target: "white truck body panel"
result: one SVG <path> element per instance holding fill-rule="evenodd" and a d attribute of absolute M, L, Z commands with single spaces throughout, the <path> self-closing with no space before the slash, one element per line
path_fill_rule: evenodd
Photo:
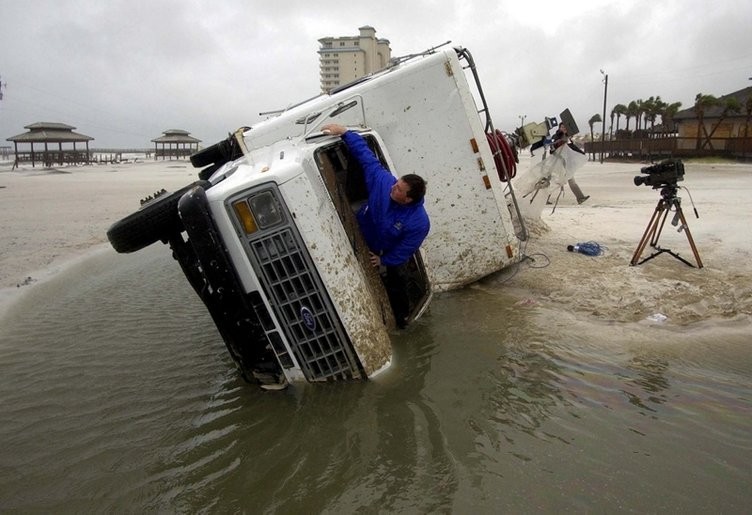
<path fill-rule="evenodd" d="M 367 248 L 354 214 L 357 204 L 366 200 L 364 172 L 339 137 L 321 133 L 321 126 L 334 122 L 359 131 L 395 176 L 418 174 L 428 182 L 425 204 L 432 228 L 419 251 L 400 270 L 400 281 L 409 287 L 411 321 L 421 315 L 433 293 L 462 287 L 518 261 L 520 252 L 507 200 L 508 185 L 501 180 L 486 131 L 493 132 L 489 117 L 484 128 L 474 96 L 480 89 L 472 90 L 457 52 L 470 61 L 469 53 L 451 48 L 406 61 L 330 95 L 316 97 L 193 155 L 190 160 L 197 167 L 209 166 L 199 173 L 200 181 L 114 224 L 107 234 L 118 252 L 131 252 L 160 239 L 169 243 L 189 282 L 208 309 L 243 377 L 267 386 L 305 380 L 313 382 L 370 378 L 391 363 L 390 330 L 396 327 L 390 299 L 377 271 L 371 266 Z M 158 222 L 160 228 L 150 229 L 149 224 Z"/>
<path fill-rule="evenodd" d="M 396 175 L 415 173 L 425 178 L 428 185 L 425 206 L 433 226 L 421 250 L 434 291 L 444 291 L 463 286 L 500 269 L 518 259 L 518 241 L 512 230 L 511 216 L 504 195 L 506 184 L 501 182 L 493 167 L 493 158 L 471 91 L 454 48 L 446 50 L 386 71 L 368 81 L 360 83 L 333 95 L 322 95 L 289 110 L 272 119 L 260 123 L 245 132 L 245 144 L 249 151 L 249 158 L 255 162 L 267 155 L 265 149 L 282 141 L 299 142 L 306 133 L 313 135 L 322 124 L 334 122 L 353 127 L 369 127 L 383 139 L 383 149 Z M 357 105 L 332 118 L 328 116 L 338 105 L 356 101 Z M 296 122 L 323 113 L 308 125 Z M 471 146 L 471 139 L 477 141 L 478 153 Z M 488 177 L 491 188 L 486 187 L 484 176 Z"/>

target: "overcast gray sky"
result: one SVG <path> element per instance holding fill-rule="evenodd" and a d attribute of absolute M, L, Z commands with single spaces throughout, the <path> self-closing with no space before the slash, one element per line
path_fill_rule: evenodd
<path fill-rule="evenodd" d="M 373 25 L 378 37 L 390 40 L 393 56 L 415 53 L 449 40 L 470 50 L 475 58 L 496 127 L 511 131 L 525 114 L 528 123 L 570 107 L 582 131 L 588 131 L 587 120 L 603 108 L 602 68 L 609 76 L 607 117 L 614 104 L 657 95 L 690 108 L 697 92 L 720 96 L 752 85 L 752 3 L 748 0 L 574 0 L 560 1 L 538 0 L 384 0 L 373 2 L 318 2 L 307 0 L 0 0 L 0 78 L 6 85 L 0 107 L 0 146 L 30 123 L 45 121 L 66 123 L 95 138 L 92 147 L 146 147 L 167 128 L 185 129 L 208 145 L 219 140 L 238 127 L 260 121 L 259 113 L 280 108 L 318 94 L 318 38 L 329 36 L 357 35 L 359 26 Z"/>

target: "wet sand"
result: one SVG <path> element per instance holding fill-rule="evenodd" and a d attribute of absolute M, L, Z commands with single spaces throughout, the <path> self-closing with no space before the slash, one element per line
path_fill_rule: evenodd
<path fill-rule="evenodd" d="M 105 232 L 112 223 L 138 209 L 139 200 L 163 188 L 170 191 L 196 180 L 196 173 L 187 161 L 146 161 L 148 162 L 56 168 L 49 169 L 26 167 L 11 171 L 10 163 L 0 163 L 0 310 L 24 289 L 55 274 L 91 251 L 110 249 Z"/>
<path fill-rule="evenodd" d="M 551 205 L 543 209 L 540 224 L 531 223 L 531 237 L 526 251 L 534 260 L 523 263 L 523 269 L 508 282 L 508 286 L 518 289 L 521 295 L 607 322 L 651 321 L 650 317 L 681 325 L 712 319 L 729 320 L 752 315 L 752 267 L 750 263 L 752 241 L 748 227 L 748 201 L 752 186 L 752 166 L 735 164 L 701 164 L 685 162 L 685 179 L 678 183 L 682 209 L 703 266 L 699 269 L 685 232 L 672 225 L 674 211 L 669 214 L 658 241 L 660 247 L 669 249 L 696 266 L 691 267 L 666 252 L 636 266 L 629 265 L 660 199 L 660 191 L 644 185 L 635 186 L 633 180 L 645 163 L 589 163 L 576 174 L 577 182 L 590 198 L 579 206 L 567 187 L 554 213 Z M 567 245 L 593 241 L 606 248 L 602 256 L 592 257 L 567 251 Z M 642 260 L 655 251 L 649 245 L 640 256 Z M 699 217 L 695 217 L 693 202 Z"/>

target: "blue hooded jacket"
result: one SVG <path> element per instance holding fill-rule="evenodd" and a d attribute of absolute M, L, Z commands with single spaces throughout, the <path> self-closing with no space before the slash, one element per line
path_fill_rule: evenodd
<path fill-rule="evenodd" d="M 398 180 L 384 167 L 368 146 L 363 137 L 356 133 L 348 131 L 341 136 L 353 156 L 360 164 L 365 175 L 369 201 L 356 213 L 361 231 L 371 251 L 381 257 L 381 263 L 387 266 L 397 266 L 406 263 L 419 247 L 429 232 L 430 222 L 424 207 L 424 199 L 403 205 L 392 200 L 390 196 L 391 188 Z"/>

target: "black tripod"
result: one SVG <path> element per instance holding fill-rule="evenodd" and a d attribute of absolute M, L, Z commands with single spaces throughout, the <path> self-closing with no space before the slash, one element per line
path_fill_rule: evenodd
<path fill-rule="evenodd" d="M 671 250 L 659 247 L 658 242 L 664 225 L 671 208 L 675 208 L 675 214 L 671 223 L 674 227 L 681 221 L 678 231 L 684 231 L 697 263 L 697 268 L 703 268 L 701 260 L 681 207 L 681 200 L 677 195 L 677 185 L 670 185 L 661 188 L 661 198 L 658 203 L 652 217 L 634 254 L 631 261 L 632 266 L 641 264 L 662 253 L 667 253 L 688 265 L 694 267 L 694 265 Z M 641 261 L 638 261 L 648 242 L 657 251 Z"/>

